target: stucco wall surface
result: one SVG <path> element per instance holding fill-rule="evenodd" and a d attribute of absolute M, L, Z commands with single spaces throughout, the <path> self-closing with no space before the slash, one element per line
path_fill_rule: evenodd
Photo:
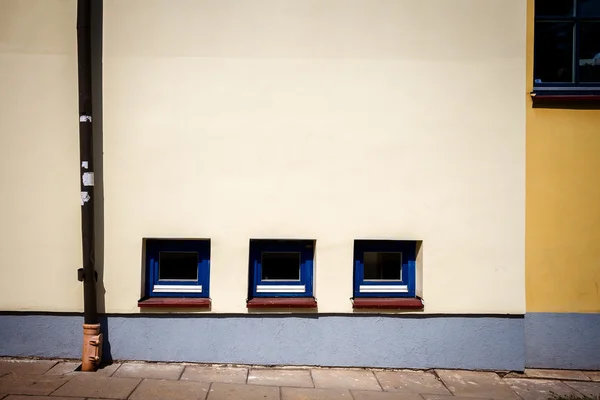
<path fill-rule="evenodd" d="M 76 2 L 72 0 L 1 0 L 0 5 L 0 192 L 0 310 L 46 310 L 51 311 L 80 310 L 82 305 L 82 289 L 75 272 L 81 265 L 81 241 L 79 171 L 77 70 L 76 49 Z"/>
<path fill-rule="evenodd" d="M 120 360 L 187 361 L 210 363 L 238 363 L 268 365 L 370 366 L 375 367 L 487 369 L 494 370 L 522 370 L 524 366 L 524 353 L 523 318 L 491 317 L 460 317 L 354 316 L 251 316 L 247 315 L 229 316 L 193 315 L 168 316 L 127 316 L 111 315 L 101 320 L 107 341 L 104 350 L 105 357 Z M 22 356 L 67 357 L 80 357 L 80 334 L 82 319 L 78 316 L 30 315 L 1 315 L 0 320 L 0 355 Z"/>
<path fill-rule="evenodd" d="M 107 312 L 136 312 L 142 276 L 142 241 L 143 237 L 212 238 L 211 281 L 212 313 L 246 312 L 249 238 L 316 238 L 315 288 L 320 312 L 351 312 L 353 240 L 361 237 L 423 240 L 423 271 L 421 285 L 427 312 L 472 313 L 524 313 L 524 290 L 525 53 L 526 7 L 522 0 L 326 1 L 228 1 L 104 0 L 104 125 L 105 243 L 104 278 Z"/>
<path fill-rule="evenodd" d="M 569 369 L 600 370 L 600 318 L 600 313 L 526 313 L 525 318 L 525 344 L 526 366 L 530 368 L 546 368 Z"/>

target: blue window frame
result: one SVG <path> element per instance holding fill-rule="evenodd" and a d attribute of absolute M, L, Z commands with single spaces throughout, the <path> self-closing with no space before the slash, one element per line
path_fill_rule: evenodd
<path fill-rule="evenodd" d="M 249 263 L 250 273 L 249 298 L 262 297 L 313 297 L 313 278 L 314 250 L 315 244 L 314 240 L 265 240 L 251 239 L 250 244 L 250 252 Z"/>
<path fill-rule="evenodd" d="M 416 253 L 416 241 L 382 240 L 355 240 L 354 247 L 354 297 L 415 297 Z"/>
<path fill-rule="evenodd" d="M 192 297 L 209 298 L 210 251 L 210 240 L 147 239 L 146 240 L 146 296 L 151 297 Z"/>

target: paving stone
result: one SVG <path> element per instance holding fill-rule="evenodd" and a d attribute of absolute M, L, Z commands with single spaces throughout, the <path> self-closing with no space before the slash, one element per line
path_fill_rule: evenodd
<path fill-rule="evenodd" d="M 419 371 L 384 371 L 374 372 L 384 391 L 408 393 L 431 394 L 451 395 L 441 381 L 433 374 L 429 372 Z"/>
<path fill-rule="evenodd" d="M 313 369 L 311 372 L 315 387 L 320 388 L 343 388 L 357 390 L 371 390 L 380 391 L 382 390 L 374 375 L 371 371 L 363 370 L 333 369 Z"/>
<path fill-rule="evenodd" d="M 53 367 L 58 362 L 51 360 L 10 360 L 2 359 L 0 362 L 0 376 L 10 373 L 23 374 L 42 375 Z"/>
<path fill-rule="evenodd" d="M 73 376 L 71 380 L 57 390 L 53 394 L 57 396 L 82 397 L 98 397 L 114 399 L 125 399 L 134 390 L 141 380 L 133 378 L 120 378 L 112 377 L 112 378 L 95 375 L 94 373 L 84 373 Z"/>
<path fill-rule="evenodd" d="M 178 380 L 183 370 L 183 365 L 177 364 L 165 364 L 143 363 L 123 363 L 113 376 L 118 377 L 144 378 Z"/>
<path fill-rule="evenodd" d="M 578 380 L 587 381 L 591 379 L 581 371 L 569 370 L 559 370 L 537 369 L 526 369 L 525 374 L 527 377 L 534 378 L 550 379 L 569 380 Z"/>
<path fill-rule="evenodd" d="M 600 382 L 577 382 L 569 381 L 564 383 L 581 393 L 587 396 L 600 396 Z"/>
<path fill-rule="evenodd" d="M 281 396 L 282 400 L 352 400 L 352 396 L 347 389 L 322 389 L 300 388 L 295 388 L 281 387 Z"/>
<path fill-rule="evenodd" d="M 577 392 L 562 382 L 555 380 L 523 379 L 512 379 L 504 379 L 504 382 L 510 386 L 523 400 L 547 400 L 552 397 L 552 394 L 563 396 L 577 395 Z"/>
<path fill-rule="evenodd" d="M 310 388 L 314 387 L 309 370 L 273 369 L 252 369 L 249 373 L 247 381 L 248 384 L 252 384 L 270 386 L 306 387 Z"/>
<path fill-rule="evenodd" d="M 588 376 L 592 381 L 600 381 L 600 371 L 583 371 L 587 377 Z"/>
<path fill-rule="evenodd" d="M 187 380 L 205 382 L 234 383 L 238 383 L 242 384 L 246 383 L 248 373 L 248 369 L 235 367 L 230 368 L 222 367 L 189 366 L 186 366 L 184 372 L 180 379 L 183 380 Z"/>
<path fill-rule="evenodd" d="M 8 394 L 31 395 L 48 395 L 64 384 L 69 380 L 69 377 L 57 376 L 36 375 L 18 374 L 9 374 L 0 378 L 0 393 Z"/>
<path fill-rule="evenodd" d="M 497 374 L 490 372 L 464 371 L 445 370 L 436 370 L 437 374 L 448 388 L 455 396 L 476 397 L 500 399 L 519 399 L 515 392 L 499 378 Z"/>
<path fill-rule="evenodd" d="M 47 375 L 66 375 L 73 372 L 77 372 L 74 370 L 76 369 L 82 364 L 79 362 L 59 362 L 44 374 Z"/>
<path fill-rule="evenodd" d="M 279 388 L 275 387 L 272 387 L 253 385 L 219 383 L 213 383 L 208 394 L 207 400 L 236 400 L 240 399 L 249 400 L 279 400 Z"/>
<path fill-rule="evenodd" d="M 13 395 L 10 395 L 4 399 L 7 400 L 83 400 L 83 398 L 63 397 L 59 397 L 51 396 L 53 397 L 45 396 L 29 396 Z M 2 395 L 0 395 L 0 399 L 2 399 Z"/>
<path fill-rule="evenodd" d="M 119 363 L 113 363 L 111 364 L 106 364 L 100 365 L 98 369 L 94 372 L 92 372 L 96 375 L 105 377 L 109 377 L 111 376 L 120 368 L 121 364 Z M 86 372 L 78 371 L 75 373 L 80 374 L 90 374 L 90 372 Z"/>
<path fill-rule="evenodd" d="M 422 395 L 422 397 L 426 400 L 493 400 L 493 399 L 482 397 L 475 397 L 467 396 L 469 397 L 461 396 L 456 396 L 434 395 Z"/>
<path fill-rule="evenodd" d="M 367 391 L 352 391 L 352 393 L 354 400 L 422 400 L 422 398 L 419 394 L 413 393 L 387 392 Z"/>
<path fill-rule="evenodd" d="M 160 400 L 164 399 L 179 400 L 205 400 L 210 384 L 203 382 L 183 381 L 163 380 L 149 379 L 143 381 L 134 391 L 129 398 L 131 400 Z"/>

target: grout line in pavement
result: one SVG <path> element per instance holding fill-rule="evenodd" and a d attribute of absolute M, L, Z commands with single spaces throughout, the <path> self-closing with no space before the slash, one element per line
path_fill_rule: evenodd
<path fill-rule="evenodd" d="M 517 398 L 525 400 L 524 399 L 524 398 L 516 392 L 517 391 L 513 389 L 509 384 L 505 384 L 508 388 L 510 390 L 517 396 Z"/>
<path fill-rule="evenodd" d="M 53 368 L 59 364 L 59 361 L 55 361 L 55 363 L 49 367 L 46 371 L 41 374 L 41 375 L 45 375 L 48 372 Z"/>
<path fill-rule="evenodd" d="M 352 399 L 352 400 L 356 400 L 355 398 L 352 390 L 348 389 L 349 392 Z"/>
<path fill-rule="evenodd" d="M 206 395 L 203 400 L 207 400 L 209 395 L 210 395 L 210 390 L 211 392 L 213 382 L 209 382 L 209 384 Z"/>
<path fill-rule="evenodd" d="M 50 392 L 47 396 L 50 396 L 66 384 L 71 380 L 72 376 L 70 376 L 63 380 L 65 381 L 54 390 Z M 64 375 L 60 375 L 61 378 L 65 377 Z"/>
<path fill-rule="evenodd" d="M 454 392 L 448 387 L 444 381 L 439 375 L 436 369 L 433 369 L 431 370 L 433 374 L 442 384 L 451 395 L 452 396 L 454 396 Z"/>
<path fill-rule="evenodd" d="M 312 373 L 312 369 L 309 369 L 309 375 L 314 389 L 315 387 L 316 389 L 315 381 L 314 383 L 314 378 Z"/>
<path fill-rule="evenodd" d="M 371 371 L 375 378 L 377 382 L 381 389 L 381 391 L 382 391 L 386 392 L 385 391 L 383 387 L 383 385 L 381 385 L 381 383 L 378 378 L 378 377 L 374 370 L 373 372 L 371 369 Z"/>
<path fill-rule="evenodd" d="M 118 367 L 109 375 L 107 376 L 110 377 L 114 376 L 119 369 L 120 369 L 123 364 L 124 363 L 119 363 Z"/>
<path fill-rule="evenodd" d="M 180 381 L 187 367 L 186 365 L 183 365 L 183 369 L 182 367 L 181 372 L 179 375 L 177 379 L 177 381 Z"/>
<path fill-rule="evenodd" d="M 130 393 L 125 397 L 125 399 L 129 399 L 129 398 L 141 384 L 145 379 L 140 379 L 140 380 Z"/>
<path fill-rule="evenodd" d="M 586 395 L 575 388 L 568 384 L 568 380 L 567 382 L 563 381 L 560 382 L 564 384 L 567 386 L 571 389 L 578 393 L 579 393 L 583 396 L 587 396 Z"/>

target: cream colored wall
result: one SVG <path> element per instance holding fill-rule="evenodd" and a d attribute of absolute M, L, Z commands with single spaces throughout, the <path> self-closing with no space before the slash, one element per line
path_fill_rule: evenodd
<path fill-rule="evenodd" d="M 81 265 L 78 127 L 76 43 L 76 2 L 72 0 L 1 0 L 0 5 L 0 188 L 0 310 L 80 311 L 82 307 L 82 288 L 76 277 L 76 271 Z"/>
<path fill-rule="evenodd" d="M 423 293 L 428 313 L 521 313 L 525 311 L 524 284 L 525 53 L 526 5 L 522 0 L 375 0 L 289 0 L 225 1 L 104 0 L 105 285 L 108 312 L 138 312 L 136 302 L 140 296 L 142 237 L 210 237 L 212 241 L 211 280 L 212 312 L 246 312 L 248 242 L 250 238 L 316 238 L 316 294 L 320 312 L 350 312 L 352 291 L 352 248 L 354 238 L 423 239 Z"/>

